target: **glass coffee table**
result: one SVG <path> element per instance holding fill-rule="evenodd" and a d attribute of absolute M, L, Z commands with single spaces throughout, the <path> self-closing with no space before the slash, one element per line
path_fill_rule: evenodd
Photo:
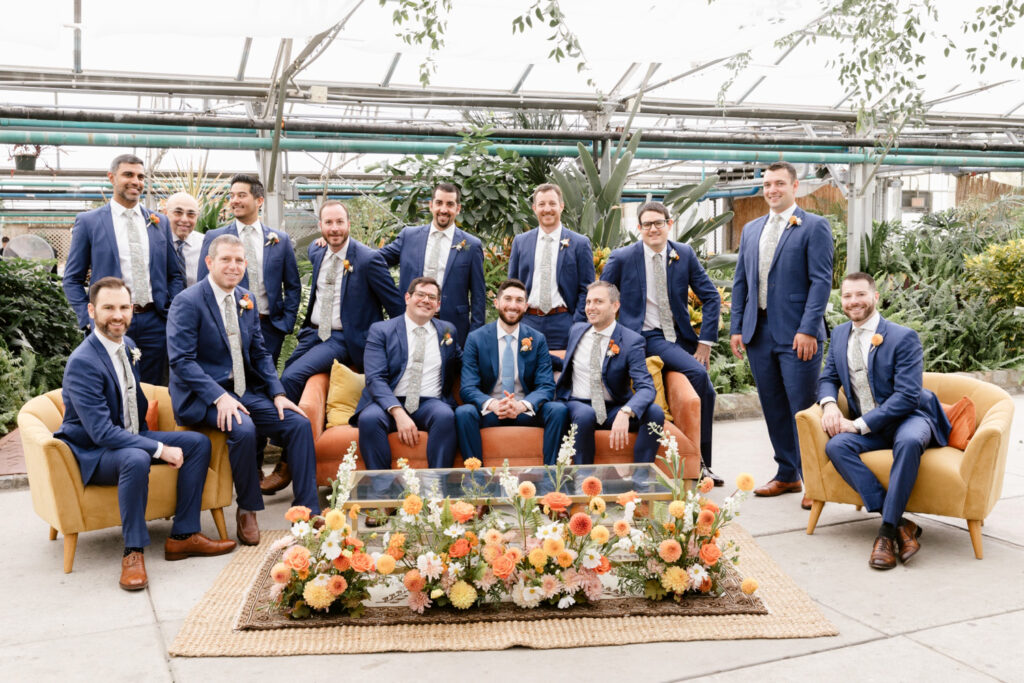
<path fill-rule="evenodd" d="M 626 464 L 575 466 L 569 469 L 569 477 L 562 482 L 560 490 L 571 498 L 573 503 L 587 502 L 589 498 L 580 489 L 585 478 L 593 476 L 602 481 L 602 493 L 598 496 L 610 502 L 623 492 L 634 491 L 644 500 L 671 500 L 672 492 L 663 472 L 650 463 L 630 463 Z M 463 468 L 416 470 L 421 486 L 420 496 L 427 497 L 435 483 L 440 497 L 465 500 L 478 505 L 492 503 L 505 496 L 500 484 L 501 468 L 480 468 L 474 471 Z M 359 470 L 355 472 L 356 480 L 348 503 L 357 503 L 364 508 L 396 507 L 402 500 L 402 493 L 406 489 L 401 470 Z M 508 471 L 521 481 L 531 481 L 536 486 L 538 498 L 554 490 L 553 480 L 554 468 L 547 469 L 542 466 L 510 467 Z"/>

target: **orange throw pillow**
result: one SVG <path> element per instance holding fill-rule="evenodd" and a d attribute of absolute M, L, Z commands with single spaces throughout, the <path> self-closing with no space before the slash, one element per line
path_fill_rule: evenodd
<path fill-rule="evenodd" d="M 976 430 L 976 411 L 974 403 L 970 398 L 965 396 L 956 403 L 951 405 L 942 403 L 942 406 L 951 424 L 951 429 L 948 441 L 949 445 L 960 450 L 966 450 L 968 444 Z"/>
<path fill-rule="evenodd" d="M 148 407 L 146 415 L 146 422 L 147 426 L 150 431 L 157 431 L 159 428 L 159 423 L 158 400 L 152 400 L 148 402 Z"/>

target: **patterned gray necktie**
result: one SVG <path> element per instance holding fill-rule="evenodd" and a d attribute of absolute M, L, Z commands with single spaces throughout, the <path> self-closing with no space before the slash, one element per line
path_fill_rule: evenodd
<path fill-rule="evenodd" d="M 542 312 L 547 313 L 552 307 L 552 271 L 553 269 L 551 251 L 551 244 L 555 239 L 549 235 L 542 235 L 542 246 L 541 261 L 539 265 L 539 285 L 540 289 L 539 298 L 539 307 Z"/>
<path fill-rule="evenodd" d="M 124 344 L 118 347 L 118 357 L 121 364 L 124 378 L 124 391 L 125 429 L 133 434 L 139 434 L 138 411 L 138 406 L 136 392 L 136 386 L 133 373 L 126 352 Z"/>
<path fill-rule="evenodd" d="M 595 331 L 593 337 L 589 365 L 589 379 L 591 394 L 591 403 L 596 415 L 597 425 L 601 425 L 607 420 L 607 411 L 604 396 L 602 376 L 602 369 L 604 354 L 603 336 Z"/>
<path fill-rule="evenodd" d="M 661 254 L 652 254 L 654 279 L 655 295 L 659 311 L 661 329 L 666 340 L 674 343 L 676 339 L 673 314 L 669 303 L 665 265 Z"/>
<path fill-rule="evenodd" d="M 247 269 L 249 290 L 258 295 L 260 288 L 261 276 L 257 254 L 257 244 L 259 244 L 260 237 L 255 226 L 245 226 L 243 238 L 243 242 L 247 264 Z"/>
<path fill-rule="evenodd" d="M 134 211 L 128 211 L 124 213 L 129 245 L 129 252 L 131 263 L 131 272 L 133 283 L 133 303 L 143 305 L 150 303 L 152 299 L 151 287 L 144 252 L 141 234 L 136 220 L 137 216 Z"/>
<path fill-rule="evenodd" d="M 246 387 L 243 357 L 241 349 L 241 338 L 235 300 L 233 294 L 224 297 L 222 309 L 229 344 L 232 366 L 234 389 L 235 394 L 240 397 L 245 393 Z"/>
<path fill-rule="evenodd" d="M 758 298 L 759 308 L 767 309 L 767 298 L 768 278 L 775 251 L 781 236 L 782 228 L 782 216 L 777 214 L 772 216 L 766 228 L 760 244 L 759 257 Z"/>
<path fill-rule="evenodd" d="M 327 257 L 330 262 L 325 277 L 325 284 L 321 293 L 322 297 L 319 301 L 319 313 L 318 336 L 321 341 L 326 341 L 330 338 L 332 331 L 334 294 L 338 272 L 339 258 L 335 255 L 331 254 Z"/>
<path fill-rule="evenodd" d="M 862 415 L 874 409 L 875 403 L 871 390 L 863 352 L 862 337 L 868 330 L 861 328 L 854 328 L 849 344 L 850 352 L 848 356 L 850 368 L 851 381 L 856 395 L 856 399 Z"/>
<path fill-rule="evenodd" d="M 417 327 L 413 329 L 414 339 L 414 344 L 407 370 L 409 377 L 406 394 L 405 407 L 407 413 L 412 414 L 418 409 L 420 401 L 420 393 L 422 382 L 423 369 L 425 354 L 426 340 L 428 332 L 425 327 Z"/>
<path fill-rule="evenodd" d="M 424 277 L 429 277 L 437 280 L 439 265 L 439 251 L 442 238 L 442 233 L 439 231 L 431 231 L 429 237 L 429 243 L 424 270 Z"/>

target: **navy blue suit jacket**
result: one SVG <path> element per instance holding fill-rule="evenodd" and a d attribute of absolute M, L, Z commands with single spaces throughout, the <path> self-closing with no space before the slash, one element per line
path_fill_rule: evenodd
<path fill-rule="evenodd" d="M 363 350 L 370 325 L 384 319 L 383 310 L 392 318 L 403 315 L 405 308 L 404 300 L 395 285 L 384 259 L 380 254 L 350 237 L 346 254 L 351 270 L 343 274 L 341 281 L 341 306 L 340 311 L 343 331 L 347 348 L 354 364 L 359 371 L 363 369 Z M 329 249 L 311 243 L 308 250 L 309 259 L 313 265 L 310 296 L 303 325 L 310 325 L 310 315 L 317 305 L 317 284 L 321 265 Z"/>
<path fill-rule="evenodd" d="M 261 223 L 264 235 L 263 258 L 263 280 L 267 293 L 270 311 L 260 311 L 260 313 L 269 315 L 271 322 L 276 329 L 285 334 L 289 334 L 293 332 L 301 300 L 302 288 L 292 241 L 285 232 L 272 229 Z M 220 235 L 229 234 L 238 237 L 236 222 L 231 223 L 206 233 L 201 249 L 197 274 L 197 283 L 210 273 L 205 263 L 210 243 Z M 247 271 L 238 285 L 245 289 L 249 288 Z M 277 244 L 271 243 L 271 235 L 276 235 L 278 239 Z"/>
<path fill-rule="evenodd" d="M 568 240 L 568 247 L 560 245 L 555 266 L 557 288 L 574 320 L 578 322 L 585 321 L 586 287 L 596 279 L 591 241 L 585 236 L 562 227 L 559 237 L 559 243 Z M 533 264 L 540 228 L 535 228 L 514 238 L 509 261 L 508 276 L 523 281 L 529 293 L 532 289 L 534 272 L 537 266 Z"/>
<path fill-rule="evenodd" d="M 917 333 L 913 330 L 881 318 L 876 333 L 882 337 L 881 343 L 870 347 L 867 366 L 869 383 L 877 406 L 862 416 L 853 400 L 848 401 L 852 420 L 861 416 L 872 432 L 879 432 L 894 428 L 911 415 L 918 415 L 927 419 L 931 425 L 934 438 L 939 445 L 946 446 L 951 426 L 936 395 L 922 386 L 923 368 L 923 350 Z M 848 322 L 839 326 L 833 331 L 824 369 L 818 384 L 818 401 L 828 397 L 836 399 L 841 386 L 849 399 L 853 395 L 848 360 L 848 344 L 853 323 Z"/>
<path fill-rule="evenodd" d="M 131 360 L 131 351 L 137 347 L 130 338 L 124 337 L 135 381 L 139 434 L 133 434 L 125 428 L 124 405 L 115 368 L 105 348 L 94 331 L 70 355 L 65 370 L 62 389 L 62 396 L 65 406 L 64 418 L 60 430 L 53 436 L 66 442 L 79 462 L 83 483 L 88 483 L 93 475 L 103 454 L 110 449 L 138 448 L 154 456 L 159 445 L 157 441 L 147 436 L 149 432 L 145 419 L 149 404 L 142 391 L 137 363 Z"/>
<path fill-rule="evenodd" d="M 395 395 L 394 390 L 406 369 L 409 353 L 407 337 L 406 319 L 404 315 L 376 323 L 370 326 L 364 353 L 366 385 L 352 420 L 353 424 L 364 408 L 373 402 L 386 411 L 391 407 L 400 404 Z M 435 329 L 441 357 L 442 399 L 452 406 L 456 405 L 453 394 L 454 383 L 459 371 L 460 347 L 455 339 L 455 326 L 448 322 L 435 318 L 430 321 Z"/>
<path fill-rule="evenodd" d="M 790 346 L 797 332 L 813 336 L 821 342 L 825 337 L 824 314 L 831 291 L 832 271 L 834 250 L 831 229 L 827 220 L 797 207 L 793 214 L 802 224 L 788 226 L 781 235 L 769 270 L 767 304 L 769 333 L 775 344 Z M 749 343 L 756 330 L 758 314 L 758 270 L 760 237 L 768 219 L 767 214 L 750 222 L 743 228 L 732 293 L 731 334 L 742 334 L 743 343 Z"/>
<path fill-rule="evenodd" d="M 69 253 L 61 284 L 82 328 L 91 327 L 92 321 L 88 314 L 88 283 L 109 276 L 123 278 L 110 207 L 109 203 L 99 208 L 78 214 L 73 227 Z M 175 253 L 168 218 L 140 207 L 144 217 L 149 245 L 149 271 L 153 300 L 157 312 L 164 318 L 173 299 L 186 285 Z M 159 217 L 159 225 L 154 225 L 150 219 L 150 215 Z"/>
<path fill-rule="evenodd" d="M 209 280 L 205 277 L 176 298 L 168 316 L 167 333 L 170 370 L 169 390 L 175 415 L 180 424 L 190 425 L 199 423 L 213 404 L 225 391 L 224 384 L 230 386 L 229 377 L 232 371 L 230 348 L 219 305 Z M 247 391 L 262 391 L 270 397 L 285 393 L 271 358 L 264 345 L 257 308 L 240 311 L 238 317 Z M 234 289 L 235 302 L 240 302 L 247 293 L 253 302 L 255 296 L 240 287 Z"/>
<path fill-rule="evenodd" d="M 616 323 L 610 340 L 619 347 L 619 353 L 605 356 L 602 368 L 602 379 L 611 397 L 611 405 L 628 405 L 636 416 L 641 416 L 656 397 L 652 376 L 647 369 L 644 337 Z M 563 371 L 556 386 L 555 395 L 558 400 L 567 401 L 572 396 L 573 376 L 573 355 L 582 336 L 592 327 L 589 322 L 574 324 L 569 333 Z M 589 358 L 580 358 L 580 362 L 589 363 Z"/>
<path fill-rule="evenodd" d="M 471 403 L 482 411 L 484 404 L 491 398 L 490 394 L 499 380 L 499 354 L 503 352 L 499 347 L 497 336 L 497 321 L 479 328 L 469 335 L 462 356 L 461 386 L 460 393 L 463 403 Z M 546 402 L 554 398 L 554 383 L 551 358 L 545 337 L 539 332 L 524 324 L 520 324 L 519 335 L 519 348 L 513 351 L 518 354 L 517 365 L 520 383 L 525 394 L 524 400 L 531 404 L 535 412 Z M 524 349 L 522 342 L 527 338 L 533 338 L 529 349 Z"/>
<path fill-rule="evenodd" d="M 677 340 L 684 341 L 683 345 L 693 351 L 699 342 L 689 318 L 688 303 L 688 289 L 692 288 L 702 302 L 702 319 L 700 339 L 713 344 L 717 342 L 721 298 L 717 289 L 699 262 L 693 249 L 685 244 L 669 241 L 666 277 L 670 305 L 674 319 Z M 620 291 L 619 323 L 636 332 L 642 332 L 647 303 L 647 290 L 645 254 L 643 242 L 638 242 L 632 245 L 616 249 L 611 254 L 601 275 L 601 279 L 616 285 Z"/>
<path fill-rule="evenodd" d="M 452 225 L 454 232 L 442 283 L 440 317 L 456 326 L 458 343 L 463 344 L 469 332 L 480 327 L 485 323 L 486 311 L 486 288 L 483 266 L 484 259 L 481 241 L 476 237 Z M 430 228 L 430 224 L 404 228 L 393 242 L 380 249 L 380 253 L 389 266 L 400 265 L 399 292 L 406 292 L 412 280 L 423 275 L 423 269 Z"/>

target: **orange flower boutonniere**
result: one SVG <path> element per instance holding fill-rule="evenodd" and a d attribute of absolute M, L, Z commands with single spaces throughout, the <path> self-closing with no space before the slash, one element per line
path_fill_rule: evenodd
<path fill-rule="evenodd" d="M 155 226 L 159 226 L 160 222 L 159 216 L 155 213 L 149 213 L 149 223 Z"/>
<path fill-rule="evenodd" d="M 453 339 L 451 333 L 446 331 L 443 336 L 442 345 L 449 346 L 453 343 Z"/>
<path fill-rule="evenodd" d="M 453 247 L 456 251 L 460 251 L 464 249 L 467 245 L 467 241 L 464 239 L 458 243 L 453 246 Z"/>
<path fill-rule="evenodd" d="M 668 259 L 669 263 L 671 263 L 679 260 L 679 254 L 675 250 L 670 248 L 668 254 Z"/>
<path fill-rule="evenodd" d="M 614 357 L 620 353 L 620 348 L 613 339 L 609 343 L 607 354 L 608 357 Z"/>
<path fill-rule="evenodd" d="M 527 352 L 532 350 L 533 344 L 533 337 L 524 337 L 521 341 L 520 352 Z"/>
<path fill-rule="evenodd" d="M 264 245 L 265 246 L 272 246 L 276 245 L 281 241 L 277 234 L 271 232 L 268 238 Z"/>
<path fill-rule="evenodd" d="M 802 225 L 802 219 L 795 215 L 791 215 L 789 219 L 787 227 L 794 226 L 798 226 Z"/>
<path fill-rule="evenodd" d="M 342 267 L 345 273 L 353 273 L 353 268 L 350 263 L 349 259 L 344 259 L 342 262 Z"/>
<path fill-rule="evenodd" d="M 248 293 L 242 296 L 242 298 L 239 302 L 240 312 L 244 313 L 246 311 L 254 309 L 254 304 L 250 297 Z"/>
<path fill-rule="evenodd" d="M 876 333 L 871 336 L 870 341 L 873 347 L 878 347 L 883 343 L 884 339 L 881 334 Z"/>

